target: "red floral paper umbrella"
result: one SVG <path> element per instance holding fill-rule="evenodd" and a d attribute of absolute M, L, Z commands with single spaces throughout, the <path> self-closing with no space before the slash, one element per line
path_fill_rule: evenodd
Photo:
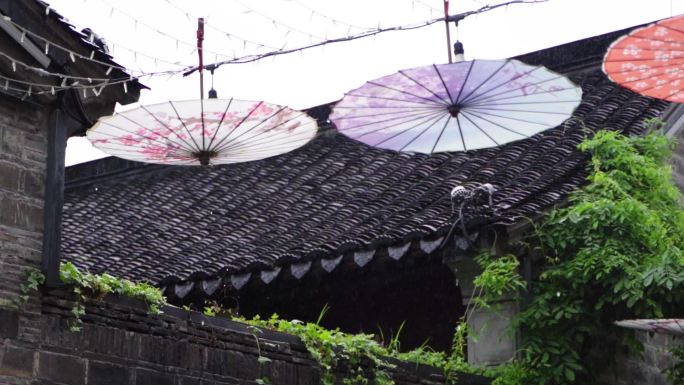
<path fill-rule="evenodd" d="M 659 21 L 646 27 L 636 29 L 614 42 L 609 48 L 604 58 L 603 69 L 611 80 L 635 92 L 652 97 L 679 103 L 684 103 L 684 15 Z"/>

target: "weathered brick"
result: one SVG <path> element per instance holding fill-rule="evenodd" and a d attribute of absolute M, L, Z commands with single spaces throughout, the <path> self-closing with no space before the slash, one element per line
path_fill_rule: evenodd
<path fill-rule="evenodd" d="M 45 185 L 45 176 L 43 173 L 32 171 L 24 171 L 23 176 L 23 191 L 26 195 L 42 199 L 44 195 Z"/>
<path fill-rule="evenodd" d="M 73 356 L 44 352 L 40 352 L 39 359 L 38 379 L 49 380 L 49 381 L 71 385 L 80 385 L 85 384 L 85 365 L 84 360 Z"/>
<path fill-rule="evenodd" d="M 19 166 L 13 163 L 4 161 L 0 161 L 0 189 L 15 191 L 19 190 L 21 178 L 21 170 Z"/>
<path fill-rule="evenodd" d="M 18 314 L 15 312 L 3 309 L 0 309 L 0 337 L 5 338 L 16 338 L 18 333 Z"/>
<path fill-rule="evenodd" d="M 4 350 L 0 364 L 0 375 L 20 377 L 23 378 L 29 378 L 32 376 L 34 360 L 34 351 L 17 347 L 6 346 Z"/>
<path fill-rule="evenodd" d="M 127 368 L 123 366 L 110 364 L 110 363 L 94 361 L 89 361 L 88 366 L 88 385 L 115 385 L 126 384 L 129 379 L 129 374 Z"/>
<path fill-rule="evenodd" d="M 164 373 L 145 369 L 139 368 L 136 371 L 136 376 L 135 385 L 175 385 L 175 379 L 173 373 Z"/>

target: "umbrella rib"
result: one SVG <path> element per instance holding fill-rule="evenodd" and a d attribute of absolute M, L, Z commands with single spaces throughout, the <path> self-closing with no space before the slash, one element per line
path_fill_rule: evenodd
<path fill-rule="evenodd" d="M 497 117 L 510 120 L 518 121 L 526 123 L 541 125 L 541 126 L 548 127 L 548 124 L 525 120 L 525 119 L 514 118 L 490 113 L 482 111 L 477 110 L 475 110 L 481 114 L 491 116 Z M 476 113 L 472 110 L 469 110 L 466 112 L 486 120 L 487 119 L 483 118 Z M 516 131 L 513 131 L 509 129 L 509 131 L 514 132 Z"/>
<path fill-rule="evenodd" d="M 461 112 L 464 114 L 471 114 L 481 119 L 499 127 L 507 131 L 514 133 L 523 137 L 524 138 L 529 138 L 530 136 L 517 131 L 504 126 L 491 120 L 474 113 L 470 112 Z"/>
<path fill-rule="evenodd" d="M 414 94 L 410 92 L 392 87 L 371 81 L 368 82 L 368 84 L 375 85 L 375 86 L 384 88 L 407 95 L 419 98 L 425 100 L 431 104 L 438 103 L 437 101 L 418 95 Z M 397 100 L 412 102 L 410 100 L 400 99 Z M 444 102 L 441 97 L 440 100 Z M 429 103 L 424 103 L 427 104 Z M 442 103 L 445 104 L 447 103 Z"/>
<path fill-rule="evenodd" d="M 444 114 L 444 112 L 442 111 L 438 111 L 433 113 L 429 115 L 427 119 L 425 119 L 418 124 L 407 129 L 408 130 L 413 129 L 424 122 L 425 122 L 429 121 L 432 116 Z M 372 134 L 376 132 L 381 131 L 388 128 L 389 127 L 380 127 L 380 128 L 362 133 L 361 135 L 356 136 L 356 138 L 360 138 L 367 135 Z M 412 119 L 401 122 L 401 124 L 407 123 L 419 120 L 420 119 L 426 117 L 426 115 L 418 117 Z M 402 133 L 406 132 L 406 130 L 401 132 Z"/>
<path fill-rule="evenodd" d="M 245 141 L 236 143 L 232 146 L 221 151 L 229 150 L 233 151 L 241 148 L 247 145 L 253 145 L 257 144 L 260 146 L 266 144 L 278 142 L 284 138 L 281 137 L 266 137 L 256 141 L 250 142 Z M 303 136 L 305 137 L 311 134 L 309 131 L 302 131 L 297 133 L 286 136 L 288 140 L 298 136 Z M 295 140 L 298 141 L 299 139 Z"/>
<path fill-rule="evenodd" d="M 404 99 L 400 99 L 388 97 L 384 97 L 371 95 L 361 95 L 357 94 L 347 93 L 346 96 L 352 96 L 373 99 L 388 100 L 397 102 L 401 102 L 418 104 L 432 107 L 439 104 L 434 101 L 427 102 L 417 101 L 413 101 Z M 373 108 L 378 108 L 377 106 Z"/>
<path fill-rule="evenodd" d="M 463 151 L 468 151 L 468 149 L 466 146 L 463 133 L 462 130 L 458 114 L 455 119 L 456 119 L 457 127 L 459 132 L 463 147 Z"/>
<path fill-rule="evenodd" d="M 247 113 L 232 129 L 230 133 L 223 138 L 215 145 L 213 150 L 215 151 L 219 151 L 218 149 L 223 143 L 223 142 L 229 138 L 231 134 L 237 130 L 251 115 L 255 111 L 263 104 L 263 101 L 259 101 L 254 107 L 254 108 Z"/>
<path fill-rule="evenodd" d="M 670 26 L 661 22 L 658 22 L 657 25 L 673 31 L 684 34 L 684 30 L 681 30 L 677 28 Z"/>
<path fill-rule="evenodd" d="M 416 84 L 429 92 L 441 100 L 445 103 L 447 103 L 447 101 L 443 99 L 440 95 L 436 94 L 435 92 L 428 88 L 423 84 L 419 82 L 412 77 L 407 74 L 402 70 L 399 70 L 398 73 L 399 73 L 410 80 Z"/>
<path fill-rule="evenodd" d="M 563 100 L 559 101 L 548 101 L 526 102 L 517 102 L 503 103 L 481 104 L 474 105 L 470 106 L 469 104 L 468 108 L 479 108 L 482 106 L 500 106 L 528 104 L 544 104 L 567 103 L 575 103 L 579 100 Z M 497 101 L 500 100 L 504 100 L 502 99 L 497 99 Z"/>
<path fill-rule="evenodd" d="M 463 81 L 460 89 L 458 94 L 456 98 L 456 100 L 457 102 L 460 98 L 468 80 L 474 66 L 475 61 L 474 59 L 471 63 L 467 73 L 466 74 L 464 81 Z"/>
<path fill-rule="evenodd" d="M 339 120 L 356 119 L 361 118 L 381 116 L 392 115 L 399 115 L 406 116 L 406 114 L 411 114 L 416 113 L 413 111 L 394 111 L 390 112 L 365 115 L 342 116 L 342 117 L 331 118 L 331 120 L 335 121 Z M 442 110 L 442 108 L 438 108 L 440 109 L 434 109 L 437 110 Z"/>
<path fill-rule="evenodd" d="M 445 131 L 448 124 L 452 117 L 449 115 L 447 120 L 445 122 L 444 126 L 443 126 L 437 139 L 436 139 L 434 144 L 430 152 L 430 153 L 434 153 L 437 146 L 442 136 Z"/>
<path fill-rule="evenodd" d="M 362 127 L 370 125 L 380 124 L 409 117 L 419 119 L 423 117 L 437 113 L 441 113 L 445 112 L 441 110 L 429 112 L 417 112 L 410 115 L 404 115 L 383 120 L 377 120 L 356 125 L 356 126 L 347 127 L 339 130 L 341 131 L 345 131 Z M 416 120 L 412 119 L 408 121 Z"/>
<path fill-rule="evenodd" d="M 425 106 L 384 106 L 380 107 L 372 106 L 341 106 L 337 105 L 333 108 L 338 109 L 379 109 L 377 108 L 386 109 L 404 109 L 408 108 L 415 109 L 425 109 L 442 110 L 443 106 L 429 105 L 426 103 L 420 103 L 422 104 L 426 104 Z M 366 97 L 368 96 L 363 96 L 350 94 L 346 94 L 348 95 L 360 97 Z"/>
<path fill-rule="evenodd" d="M 301 145 L 305 144 L 308 140 L 309 132 L 300 133 L 301 138 L 293 139 L 294 135 L 283 137 L 270 141 L 265 141 L 258 144 L 260 147 L 268 144 L 268 148 L 260 148 L 253 150 L 249 150 L 245 155 L 253 155 L 263 153 L 268 153 L 272 152 L 276 149 L 283 147 L 288 148 L 292 148 L 291 144 L 301 142 Z M 231 148 L 229 152 L 225 151 L 220 156 L 224 157 L 229 156 L 235 156 L 240 155 L 239 151 L 245 148 L 249 149 L 249 146 L 254 145 L 253 143 L 248 145 L 245 143 L 239 143 L 233 148 Z M 279 155 L 276 151 L 273 155 Z"/>
<path fill-rule="evenodd" d="M 140 134 L 132 133 L 131 132 L 107 122 L 100 122 L 100 123 L 117 129 L 121 131 L 132 135 L 136 135 L 137 137 L 146 139 L 153 142 L 157 142 L 161 145 L 167 146 L 169 141 L 165 142 L 160 140 L 152 137 L 148 137 Z M 122 136 L 118 136 L 111 134 L 100 132 L 97 133 L 100 135 L 107 136 L 113 139 L 121 141 Z M 189 151 L 186 147 L 184 149 Z"/>
<path fill-rule="evenodd" d="M 288 107 L 283 107 L 272 115 L 258 124 L 252 127 L 238 136 L 223 144 L 220 148 L 217 145 L 217 151 L 224 151 L 231 148 L 231 143 L 235 143 L 235 141 L 244 135 L 252 131 L 263 123 L 269 120 L 287 108 Z M 265 134 L 272 131 L 277 127 L 284 125 L 300 117 L 305 115 L 305 113 L 301 113 L 285 121 L 264 130 L 252 136 L 247 138 L 240 143 L 244 142 Z"/>
<path fill-rule="evenodd" d="M 566 113 L 562 112 L 539 111 L 523 110 L 506 109 L 494 108 L 490 108 L 476 107 L 478 108 L 473 108 L 474 110 L 479 111 L 485 110 L 494 111 L 515 112 L 533 113 L 540 114 L 564 115 L 568 115 Z"/>
<path fill-rule="evenodd" d="M 680 41 L 673 40 L 667 41 L 669 40 L 660 40 L 648 37 L 638 36 L 632 35 L 628 35 L 631 39 L 638 40 L 643 40 L 651 42 L 668 43 L 673 43 L 676 45 L 680 46 L 684 46 Z M 647 51 L 659 51 L 659 49 L 639 48 L 640 50 Z M 617 47 L 615 46 L 610 49 L 623 49 L 626 47 Z"/>
<path fill-rule="evenodd" d="M 551 90 L 547 90 L 540 92 L 531 93 L 526 95 L 520 96 L 522 95 L 517 95 L 509 96 L 501 98 L 497 98 L 493 100 L 489 99 L 481 100 L 475 103 L 468 104 L 468 108 L 483 105 L 490 105 L 488 103 L 493 101 L 495 102 L 510 99 L 527 97 L 544 94 L 570 90 L 576 89 L 576 87 L 571 87 L 567 88 L 563 88 Z M 551 102 L 539 102 L 542 103 L 553 103 Z M 493 104 L 496 105 L 496 103 Z"/>
<path fill-rule="evenodd" d="M 654 75 L 664 74 L 664 71 L 668 68 L 680 68 L 684 65 L 684 60 L 677 63 L 669 63 L 665 65 L 653 66 L 649 66 L 649 69 L 658 69 L 658 74 L 650 75 L 647 77 L 641 79 L 656 77 Z M 616 71 L 610 71 L 613 73 L 624 75 L 633 72 L 639 75 L 643 75 L 644 71 L 640 70 L 630 69 L 632 70 Z"/>
<path fill-rule="evenodd" d="M 284 125 L 306 114 L 302 113 L 291 118 L 272 127 L 262 131 L 240 142 L 237 142 L 238 144 L 243 143 L 248 143 L 250 140 L 258 137 L 272 131 L 276 128 Z M 217 147 L 217 151 L 223 151 L 234 148 L 229 145 L 232 143 L 243 135 L 251 131 L 265 121 L 263 121 L 258 124 L 254 126 L 239 136 L 226 143 L 219 149 Z M 283 108 L 265 120 L 266 121 L 272 118 L 285 109 L 287 107 L 283 107 Z"/>
<path fill-rule="evenodd" d="M 400 148 L 399 151 L 403 151 L 410 145 L 427 132 L 442 118 L 438 117 L 435 121 L 430 124 L 417 135 L 413 137 L 410 141 Z M 446 113 L 443 115 L 447 115 Z"/>
<path fill-rule="evenodd" d="M 508 59 L 504 61 L 504 62 L 497 70 L 493 72 L 482 82 L 474 89 L 471 92 L 464 96 L 464 101 L 466 100 L 478 90 L 485 84 L 495 76 L 509 63 L 510 63 L 510 59 Z"/>
<path fill-rule="evenodd" d="M 418 127 L 422 124 L 428 122 L 433 119 L 432 117 L 423 120 L 415 125 L 412 126 L 387 138 L 386 138 L 379 142 L 373 146 L 377 146 L 385 142 L 405 133 Z M 368 134 L 372 133 L 373 132 L 370 132 L 366 133 L 362 134 L 364 135 L 359 136 L 359 138 Z M 437 116 L 437 120 L 434 122 L 438 121 L 441 116 Z M 446 114 L 446 112 L 444 112 L 442 115 Z"/>
<path fill-rule="evenodd" d="M 193 158 L 192 157 L 192 153 L 184 149 L 172 149 L 174 150 L 169 150 L 168 153 L 178 158 L 183 157 Z M 139 156 L 125 155 L 129 158 L 139 158 L 146 159 L 150 157 L 143 154 Z M 114 147 L 104 146 L 99 146 L 98 148 L 106 149 L 110 150 L 115 151 L 118 149 Z M 180 150 L 182 155 L 184 156 L 179 156 L 177 150 Z M 187 154 L 187 156 L 184 155 Z"/>
<path fill-rule="evenodd" d="M 492 141 L 495 145 L 496 146 L 500 146 L 500 144 L 491 136 L 484 130 L 477 125 L 474 121 L 467 116 L 467 114 L 463 114 L 464 118 L 468 120 L 471 123 L 480 131 Z"/>
<path fill-rule="evenodd" d="M 168 101 L 174 111 L 177 117 L 185 129 L 188 134 L 195 145 L 195 147 L 198 152 L 202 150 L 199 147 L 192 134 L 186 125 L 185 122 L 180 116 L 175 106 L 172 101 Z"/>
<path fill-rule="evenodd" d="M 151 141 L 155 141 L 161 143 L 165 145 L 170 141 L 165 138 L 166 141 L 162 141 L 153 137 L 150 137 L 135 133 L 134 133 L 123 128 L 107 122 L 103 122 L 101 123 L 118 129 L 129 134 L 133 134 Z M 149 129 L 128 117 L 123 113 L 121 113 L 116 116 L 120 116 L 137 126 L 148 132 L 154 132 Z"/>
<path fill-rule="evenodd" d="M 666 100 L 671 97 L 679 93 L 684 93 L 684 90 L 680 90 L 673 92 L 669 94 L 663 98 L 660 98 Z M 643 90 L 639 90 L 642 91 L 648 91 L 657 87 L 657 86 L 655 87 L 651 87 L 647 89 Z M 677 79 L 681 79 L 683 77 L 681 77 Z"/>
<path fill-rule="evenodd" d="M 624 63 L 644 61 L 658 61 L 657 59 L 651 58 L 633 58 L 635 59 L 613 60 L 606 60 L 605 63 Z M 674 57 L 668 60 L 664 66 L 649 66 L 652 68 L 657 68 L 666 66 L 673 65 L 672 61 L 677 62 L 673 64 L 681 64 L 682 61 L 684 61 L 684 55 L 680 57 Z M 670 52 L 680 52 L 684 53 L 684 50 L 667 50 Z M 621 71 L 614 71 L 617 72 L 624 72 L 635 71 L 632 69 L 628 70 Z"/>
<path fill-rule="evenodd" d="M 628 84 L 646 80 L 649 79 L 653 78 L 651 77 L 644 77 L 637 79 L 628 81 L 620 82 L 623 84 Z M 669 81 L 667 82 L 669 83 L 674 80 L 678 80 L 684 78 L 684 70 L 681 75 L 680 73 L 680 76 L 673 78 Z M 657 87 L 657 85 L 654 87 L 647 88 L 650 89 Z"/>
<path fill-rule="evenodd" d="M 192 145 L 184 139 L 179 136 L 172 128 L 162 121 L 155 115 L 144 106 L 139 106 L 149 115 L 151 116 L 158 122 L 176 135 L 176 137 L 184 143 L 188 145 L 188 149 L 192 147 Z"/>
<path fill-rule="evenodd" d="M 468 101 L 470 102 L 478 102 L 483 100 L 488 100 L 494 97 L 502 95 L 513 92 L 520 91 L 521 88 L 515 88 L 509 89 L 492 95 L 488 95 L 484 98 L 485 94 L 481 94 Z M 559 79 L 564 79 L 565 77 L 563 74 L 558 76 L 534 83 L 531 83 L 524 85 L 528 87 L 535 86 Z M 543 93 L 541 92 L 533 92 L 522 96 L 533 95 Z M 558 90 L 547 90 L 547 92 L 555 92 Z"/>
<path fill-rule="evenodd" d="M 232 104 L 233 100 L 233 97 L 231 97 L 227 105 L 216 129 L 208 146 L 206 148 L 211 149 L 213 143 L 219 131 L 224 120 L 228 110 Z"/>
<path fill-rule="evenodd" d="M 440 80 L 442 85 L 446 92 L 448 97 L 449 97 L 449 105 L 453 105 L 454 104 L 454 100 L 452 96 L 451 95 L 450 91 L 436 65 L 437 64 L 433 64 L 432 66 Z M 472 61 L 471 63 L 471 68 L 472 66 Z"/>
<path fill-rule="evenodd" d="M 511 83 L 512 80 L 516 80 L 522 77 L 530 74 L 534 72 L 543 68 L 544 67 L 538 66 L 528 71 L 521 74 L 516 78 L 509 79 L 483 92 L 474 96 L 474 100 L 478 100 L 478 98 L 486 96 L 492 91 Z M 466 98 L 460 102 L 463 104 L 473 101 L 469 98 Z"/>

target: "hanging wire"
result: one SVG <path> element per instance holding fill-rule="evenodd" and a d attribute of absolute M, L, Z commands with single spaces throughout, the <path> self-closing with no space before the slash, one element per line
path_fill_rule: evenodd
<path fill-rule="evenodd" d="M 139 25 L 144 27 L 154 32 L 160 36 L 171 40 L 175 42 L 177 46 L 181 45 L 192 48 L 194 50 L 196 49 L 196 45 L 194 43 L 186 41 L 182 39 L 172 35 L 160 30 L 153 26 L 137 18 L 129 13 L 118 8 L 108 1 L 106 0 L 95 0 L 104 4 L 109 7 L 112 11 L 120 14 L 128 18 L 134 22 L 136 26 Z M 218 52 L 204 49 L 204 52 L 217 56 L 228 58 L 233 56 Z"/>
<path fill-rule="evenodd" d="M 335 25 L 343 25 L 348 27 L 357 29 L 362 30 L 374 30 L 376 27 L 366 27 L 357 25 L 340 20 L 327 15 L 307 5 L 299 0 L 284 0 L 286 1 L 290 1 L 310 11 L 312 15 L 316 15 L 324 19 L 328 20 Z"/>
<path fill-rule="evenodd" d="M 263 59 L 269 57 L 287 54 L 295 52 L 299 52 L 329 44 L 350 41 L 368 37 L 375 36 L 382 33 L 394 31 L 405 31 L 418 29 L 426 27 L 436 23 L 445 21 L 444 17 L 438 18 L 418 23 L 376 29 L 342 37 L 327 40 L 307 45 L 289 49 L 282 48 L 277 50 L 261 54 L 246 55 L 228 60 L 205 65 L 205 68 L 217 68 L 226 64 L 239 64 L 255 62 Z M 449 16 L 447 21 L 455 21 L 463 19 L 471 15 L 485 12 L 493 10 L 497 8 L 515 4 L 529 4 L 546 2 L 549 0 L 513 0 L 501 4 L 484 6 L 479 9 Z M 186 77 L 199 69 L 195 66 L 182 74 Z"/>
<path fill-rule="evenodd" d="M 248 44 L 254 45 L 256 48 L 279 49 L 278 47 L 273 46 L 248 39 L 245 38 L 217 27 L 207 21 L 206 20 L 205 26 L 225 35 L 230 38 L 234 38 L 242 41 L 245 46 Z M 162 0 L 173 8 L 184 15 L 189 20 L 195 20 L 198 18 L 188 11 L 174 3 L 172 0 Z"/>
<path fill-rule="evenodd" d="M 112 62 L 106 62 L 93 58 L 98 49 L 94 48 L 88 56 L 82 54 L 63 46 L 20 25 L 7 16 L 3 16 L 3 19 L 8 22 L 21 31 L 24 35 L 29 36 L 42 41 L 42 45 L 46 47 L 58 49 L 68 54 L 72 61 L 79 59 L 109 67 L 115 68 L 125 72 L 129 71 L 128 69 L 120 65 L 113 64 Z M 118 44 L 117 46 L 133 53 L 137 56 L 138 55 L 162 62 L 174 65 L 180 68 L 183 67 L 187 68 L 189 66 L 171 62 L 133 50 Z M 90 34 L 89 39 L 94 39 L 94 34 Z M 144 73 L 142 70 L 138 72 Z"/>
<path fill-rule="evenodd" d="M 231 0 L 234 2 L 242 6 L 247 9 L 247 13 L 254 13 L 269 21 L 274 24 L 285 28 L 291 31 L 299 33 L 308 37 L 311 39 L 315 38 L 322 41 L 326 41 L 326 38 L 313 34 L 307 32 L 291 26 L 280 21 L 276 20 L 262 12 L 251 7 L 240 0 Z"/>

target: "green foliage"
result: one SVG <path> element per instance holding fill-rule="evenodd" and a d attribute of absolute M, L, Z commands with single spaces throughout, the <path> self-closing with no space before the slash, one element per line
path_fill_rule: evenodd
<path fill-rule="evenodd" d="M 680 344 L 671 349 L 671 351 L 674 361 L 674 365 L 667 369 L 667 374 L 668 378 L 672 385 L 684 385 L 684 345 Z"/>
<path fill-rule="evenodd" d="M 20 292 L 18 296 L 12 299 L 12 304 L 15 309 L 20 310 L 25 304 L 27 302 L 32 291 L 37 291 L 40 285 L 44 284 L 45 278 L 43 273 L 37 269 L 33 268 L 28 268 L 25 273 L 25 277 L 24 281 L 20 285 Z"/>
<path fill-rule="evenodd" d="M 339 329 L 331 330 L 325 329 L 317 323 L 305 323 L 295 320 L 291 321 L 280 319 L 275 313 L 271 318 L 263 320 L 258 317 L 250 320 L 242 319 L 238 320 L 260 328 L 278 331 L 298 336 L 306 346 L 312 357 L 318 361 L 323 373 L 323 384 L 332 385 L 335 381 L 336 371 L 351 373 L 347 377 L 342 379 L 344 384 L 365 384 L 388 385 L 394 383 L 387 372 L 392 366 L 382 358 L 390 355 L 388 350 L 373 339 L 373 335 L 365 334 L 358 334 L 354 335 L 341 332 Z"/>
<path fill-rule="evenodd" d="M 533 375 L 529 383 L 549 384 L 594 383 L 595 377 L 603 371 L 621 344 L 639 349 L 632 333 L 613 326 L 615 320 L 633 318 L 657 318 L 675 314 L 684 296 L 684 218 L 678 189 L 672 184 L 669 166 L 664 163 L 671 153 L 672 145 L 663 136 L 625 137 L 613 132 L 600 132 L 580 145 L 581 150 L 591 153 L 592 159 L 588 185 L 571 196 L 569 206 L 553 211 L 539 228 L 529 246 L 544 261 L 538 281 L 534 283 L 533 300 L 521 315 L 519 323 L 526 331 L 523 362 Z"/>
<path fill-rule="evenodd" d="M 71 325 L 71 331 L 79 331 L 81 328 L 81 318 L 85 313 L 85 308 L 84 304 L 87 297 L 91 297 L 100 300 L 107 294 L 111 293 L 129 297 L 145 301 L 148 305 L 150 314 L 161 314 L 160 307 L 166 304 L 166 300 L 161 291 L 161 290 L 147 283 L 134 283 L 128 280 L 117 278 L 105 273 L 100 275 L 79 271 L 72 263 L 68 262 L 60 264 L 60 280 L 71 287 L 72 291 L 76 298 L 72 311 L 75 320 Z"/>

